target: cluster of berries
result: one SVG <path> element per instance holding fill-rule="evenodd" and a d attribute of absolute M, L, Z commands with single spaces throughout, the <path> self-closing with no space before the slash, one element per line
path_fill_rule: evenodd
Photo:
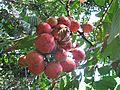
<path fill-rule="evenodd" d="M 78 65 L 78 61 L 80 61 L 84 60 L 86 56 L 84 50 L 78 48 L 73 46 L 72 39 L 71 41 L 70 34 L 73 32 L 77 32 L 80 27 L 80 23 L 76 20 L 68 17 L 62 16 L 58 18 L 50 17 L 44 22 L 39 23 L 39 24 L 37 27 L 36 32 L 37 38 L 36 38 L 34 43 L 36 50 L 37 51 L 32 51 L 28 53 L 29 54 L 23 56 L 19 58 L 19 65 L 22 67 L 28 67 L 28 70 L 32 73 L 36 75 L 38 75 L 44 72 L 48 78 L 57 78 L 61 72 L 70 72 L 74 70 L 77 66 Z M 48 60 L 46 60 L 47 55 L 49 58 L 49 56 L 55 59 L 48 62 Z M 68 54 L 69 51 L 73 56 L 74 57 L 69 57 Z"/>

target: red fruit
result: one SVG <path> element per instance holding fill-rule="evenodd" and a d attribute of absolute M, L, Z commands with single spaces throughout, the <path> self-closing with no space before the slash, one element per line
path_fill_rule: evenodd
<path fill-rule="evenodd" d="M 63 28 L 68 28 L 66 25 L 62 24 L 57 24 L 59 25 L 55 26 L 55 30 L 59 30 Z"/>
<path fill-rule="evenodd" d="M 68 37 L 70 34 L 69 28 L 65 25 L 63 24 L 59 24 L 56 26 L 55 27 L 52 33 L 52 34 L 56 40 L 60 41 Z"/>
<path fill-rule="evenodd" d="M 33 66 L 28 66 L 28 70 L 35 75 L 39 75 L 40 74 L 44 71 L 45 67 L 45 66 L 44 62 L 41 62 L 41 64 L 37 64 Z"/>
<path fill-rule="evenodd" d="M 78 65 L 79 60 L 78 62 L 78 60 L 74 59 L 75 64 L 76 62 L 76 68 Z"/>
<path fill-rule="evenodd" d="M 30 71 L 31 72 L 36 75 L 37 75 L 41 74 L 44 70 L 45 66 L 43 56 L 35 51 L 31 51 L 33 52 L 29 52 L 26 56 L 28 67 L 28 68 Z"/>
<path fill-rule="evenodd" d="M 51 27 L 53 27 L 57 25 L 58 23 L 57 19 L 53 17 L 49 17 L 46 21 Z"/>
<path fill-rule="evenodd" d="M 62 16 L 58 18 L 58 24 L 63 24 L 69 27 L 70 27 L 71 23 L 70 19 L 68 17 Z"/>
<path fill-rule="evenodd" d="M 38 36 L 43 33 L 50 33 L 52 29 L 51 30 L 51 26 L 47 23 L 43 22 L 44 23 L 40 23 L 37 27 L 37 31 L 36 32 Z"/>
<path fill-rule="evenodd" d="M 63 70 L 61 65 L 59 63 L 52 62 L 48 63 L 48 65 L 46 66 L 45 73 L 47 77 L 48 75 L 48 78 L 57 78 L 62 71 Z"/>
<path fill-rule="evenodd" d="M 27 65 L 26 60 L 26 56 L 22 55 L 24 56 L 20 56 L 18 63 L 21 67 L 26 67 Z"/>
<path fill-rule="evenodd" d="M 43 53 L 43 54 L 52 52 L 55 47 L 55 41 L 53 36 L 47 33 L 43 33 L 45 34 L 42 34 L 38 37 L 36 38 L 35 42 L 35 46 L 39 52 Z"/>
<path fill-rule="evenodd" d="M 61 39 L 59 35 L 61 29 L 63 28 L 67 28 L 68 27 L 62 24 L 57 24 L 59 25 L 55 26 L 54 31 L 53 29 L 52 34 L 56 40 L 60 40 Z"/>
<path fill-rule="evenodd" d="M 64 49 L 60 48 L 54 55 L 55 60 L 58 62 L 65 61 L 67 57 L 67 53 Z"/>
<path fill-rule="evenodd" d="M 70 50 L 72 47 L 72 41 L 70 39 L 67 43 L 66 41 L 65 43 L 60 45 L 60 47 L 66 50 Z"/>
<path fill-rule="evenodd" d="M 73 58 L 76 60 L 80 60 L 80 61 L 85 59 L 86 56 L 84 50 L 80 49 L 76 49 L 78 48 L 72 50 Z"/>
<path fill-rule="evenodd" d="M 78 42 L 76 42 L 76 44 L 75 48 L 80 47 L 80 43 Z"/>
<path fill-rule="evenodd" d="M 91 32 L 92 28 L 92 25 L 87 22 L 88 23 L 83 24 L 82 28 L 84 33 L 88 33 Z"/>
<path fill-rule="evenodd" d="M 64 73 L 65 72 L 69 72 L 73 71 L 76 67 L 76 63 L 75 63 L 74 59 L 70 58 L 67 58 L 66 60 L 60 63 L 62 65 Z"/>
<path fill-rule="evenodd" d="M 71 22 L 70 31 L 73 32 L 77 32 L 80 27 L 80 23 L 76 20 L 72 20 Z"/>

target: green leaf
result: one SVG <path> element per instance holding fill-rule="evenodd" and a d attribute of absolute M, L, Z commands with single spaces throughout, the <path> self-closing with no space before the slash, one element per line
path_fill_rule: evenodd
<path fill-rule="evenodd" d="M 113 90 L 114 90 L 115 87 L 117 83 L 116 82 L 114 78 L 110 76 L 107 76 L 102 79 L 102 80 L 94 82 L 93 85 L 94 88 L 98 90 L 110 90 L 108 89 Z"/>
<path fill-rule="evenodd" d="M 104 6 L 105 4 L 105 0 L 94 0 L 95 3 L 99 6 Z"/>
<path fill-rule="evenodd" d="M 18 42 L 18 47 L 19 49 L 30 48 L 32 45 L 33 47 L 33 45 L 35 38 L 35 37 L 28 36 Z"/>
<path fill-rule="evenodd" d="M 103 22 L 103 24 L 104 32 L 107 33 L 111 30 L 111 23 L 107 22 Z"/>
<path fill-rule="evenodd" d="M 116 89 L 116 90 L 120 90 L 120 85 L 118 85 Z"/>
<path fill-rule="evenodd" d="M 60 82 L 60 85 L 59 90 L 63 90 L 64 88 L 65 83 L 63 77 Z"/>
<path fill-rule="evenodd" d="M 103 10 L 100 11 L 100 12 L 95 15 L 98 17 L 102 17 L 103 15 Z"/>
<path fill-rule="evenodd" d="M 120 50 L 120 38 L 118 37 L 114 39 L 107 47 L 104 51 L 103 53 L 102 51 L 101 58 L 103 58 L 109 56 L 110 56 L 110 59 L 116 61 L 114 60 L 119 60 L 120 58 L 120 54 L 119 56 Z"/>
<path fill-rule="evenodd" d="M 109 37 L 108 40 L 109 45 L 111 43 L 114 38 L 115 40 L 115 36 L 119 33 L 120 33 L 120 8 L 118 8 L 115 13 L 112 20 L 111 30 L 109 34 L 111 35 Z"/>
<path fill-rule="evenodd" d="M 90 87 L 86 87 L 86 90 L 91 90 L 91 88 Z"/>
<path fill-rule="evenodd" d="M 93 78 L 89 79 L 85 78 L 85 81 L 83 81 L 87 84 L 91 83 L 93 80 Z"/>
<path fill-rule="evenodd" d="M 98 70 L 100 74 L 101 75 L 105 75 L 109 73 L 111 69 L 110 66 L 104 66 L 98 69 Z"/>
<path fill-rule="evenodd" d="M 84 71 L 86 77 L 91 77 L 94 73 L 94 72 L 93 68 L 88 69 L 87 67 Z"/>

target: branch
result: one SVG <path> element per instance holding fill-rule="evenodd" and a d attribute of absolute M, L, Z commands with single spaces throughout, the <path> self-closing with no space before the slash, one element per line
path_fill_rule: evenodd
<path fill-rule="evenodd" d="M 2 54 L 10 52 L 16 50 L 18 46 L 19 45 L 15 44 L 11 46 L 2 51 L 0 54 Z"/>
<path fill-rule="evenodd" d="M 91 42 L 91 41 L 86 38 L 83 32 L 77 31 L 78 32 L 81 37 L 82 35 L 82 38 L 86 41 L 92 46 L 94 46 Z"/>
<path fill-rule="evenodd" d="M 71 0 L 68 0 L 66 4 L 66 9 L 68 18 L 69 17 L 71 17 L 70 10 L 70 4 Z"/>
<path fill-rule="evenodd" d="M 63 1 L 59 0 L 59 2 L 63 5 L 65 5 Z"/>
<path fill-rule="evenodd" d="M 103 13 L 102 17 L 99 22 L 96 28 L 96 29 L 100 27 L 98 26 L 102 25 L 100 24 L 103 23 L 104 17 L 108 12 L 109 9 L 112 4 L 113 0 L 111 0 L 110 4 L 108 6 L 104 12 L 104 15 Z"/>

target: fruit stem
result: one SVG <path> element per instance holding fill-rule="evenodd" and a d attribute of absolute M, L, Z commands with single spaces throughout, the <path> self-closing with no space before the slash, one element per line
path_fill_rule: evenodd
<path fill-rule="evenodd" d="M 84 34 L 84 32 L 76 31 L 78 32 L 81 37 L 82 35 L 82 38 L 86 41 L 92 46 L 94 46 L 91 41 L 86 38 Z"/>
<path fill-rule="evenodd" d="M 66 9 L 68 18 L 69 17 L 71 17 L 70 10 L 70 4 L 71 0 L 68 0 L 66 4 Z"/>

